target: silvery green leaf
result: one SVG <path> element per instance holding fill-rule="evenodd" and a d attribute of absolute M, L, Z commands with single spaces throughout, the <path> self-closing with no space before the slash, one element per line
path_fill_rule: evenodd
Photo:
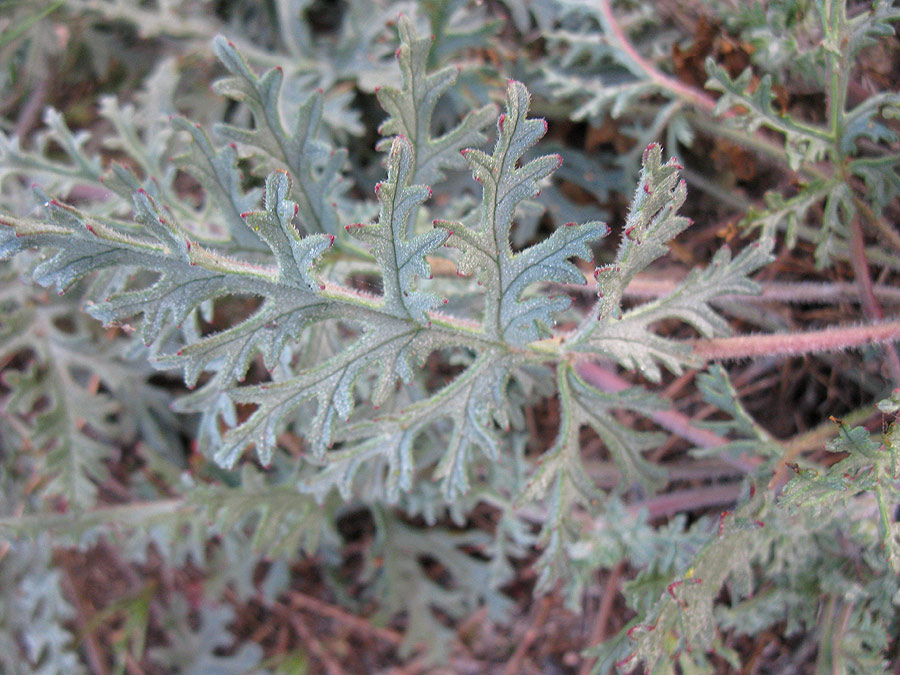
<path fill-rule="evenodd" d="M 642 176 L 631 207 L 615 262 L 596 270 L 599 301 L 576 333 L 566 344 L 566 349 L 610 357 L 626 368 L 638 371 L 653 382 L 661 379 L 660 363 L 677 375 L 684 366 L 701 366 L 687 344 L 654 334 L 652 326 L 665 319 L 676 319 L 690 325 L 707 337 L 728 334 L 728 324 L 711 304 L 718 296 L 759 293 L 759 288 L 748 276 L 770 261 L 773 240 L 767 237 L 750 245 L 733 259 L 727 245 L 717 252 L 707 267 L 693 270 L 671 293 L 623 312 L 621 308 L 622 295 L 634 276 L 668 251 L 668 243 L 690 224 L 690 220 L 676 214 L 685 197 L 684 183 L 678 181 L 678 164 L 674 159 L 662 165 L 660 147 L 652 144 L 645 153 Z"/>
<path fill-rule="evenodd" d="M 86 672 L 74 648 L 76 641 L 65 625 L 74 617 L 74 609 L 65 598 L 61 582 L 61 572 L 54 567 L 52 557 L 54 547 L 50 537 L 43 534 L 30 541 L 23 539 L 6 539 L 6 554 L 0 570 L 0 669 L 11 675 L 24 675 L 28 673 L 41 673 L 47 675 L 79 674 Z M 4 477 L 4 483 L 12 482 Z"/>
<path fill-rule="evenodd" d="M 183 368 L 185 383 L 190 387 L 195 386 L 201 374 L 207 370 L 215 370 L 227 384 L 243 379 L 254 356 L 259 353 L 268 369 L 274 369 L 278 358 L 285 346 L 298 335 L 311 318 L 315 318 L 324 304 L 320 299 L 310 298 L 305 302 L 298 298 L 296 303 L 268 300 L 251 316 L 236 325 L 186 345 L 175 353 L 158 355 L 153 361 L 160 368 Z"/>
<path fill-rule="evenodd" d="M 316 291 L 324 289 L 324 285 L 312 275 L 313 264 L 322 253 L 334 243 L 335 236 L 331 234 L 316 234 L 303 237 L 292 223 L 300 208 L 297 203 L 290 201 L 292 182 L 288 173 L 282 170 L 271 173 L 266 180 L 264 210 L 240 214 L 249 226 L 271 249 L 278 267 L 277 280 L 283 285 Z"/>
<path fill-rule="evenodd" d="M 479 227 L 473 229 L 461 223 L 440 222 L 435 225 L 451 232 L 447 244 L 460 248 L 463 254 L 458 265 L 462 273 L 474 273 L 485 289 L 484 334 L 520 346 L 545 337 L 554 323 L 554 315 L 570 306 L 569 298 L 527 297 L 527 289 L 534 284 L 545 281 L 584 283 L 583 275 L 568 259 L 574 257 L 591 259 L 590 243 L 604 236 L 609 230 L 604 224 L 595 222 L 558 228 L 550 237 L 518 253 L 513 253 L 510 246 L 510 231 L 517 204 L 540 193 L 540 182 L 554 172 L 561 162 L 559 156 L 543 156 L 518 167 L 523 154 L 546 133 L 546 121 L 527 118 L 529 99 L 528 90 L 520 82 L 510 81 L 507 88 L 507 111 L 500 116 L 498 123 L 499 136 L 492 155 L 473 149 L 463 151 L 475 178 L 484 186 Z"/>
<path fill-rule="evenodd" d="M 245 642 L 231 655 L 221 655 L 221 651 L 235 641 L 227 626 L 234 620 L 234 610 L 228 605 L 203 604 L 199 612 L 198 623 L 192 624 L 189 620 L 190 607 L 186 599 L 177 596 L 158 620 L 170 637 L 168 645 L 150 648 L 149 653 L 156 662 L 183 672 L 199 675 L 243 675 L 249 672 L 264 674 L 270 672 L 262 667 L 263 651 L 259 645 L 252 642 Z"/>
<path fill-rule="evenodd" d="M 495 108 L 489 105 L 468 113 L 458 125 L 435 138 L 431 134 L 433 116 L 437 103 L 456 81 L 459 70 L 451 65 L 434 72 L 428 73 L 429 54 L 434 38 L 421 38 L 416 35 L 412 21 L 407 16 L 401 16 L 398 22 L 401 44 L 396 54 L 401 70 L 402 84 L 400 88 L 384 86 L 377 89 L 376 93 L 380 104 L 390 116 L 379 128 L 379 133 L 385 136 L 402 135 L 408 139 L 414 149 L 410 183 L 432 184 L 443 179 L 445 169 L 463 169 L 466 165 L 459 153 L 462 149 L 483 144 L 487 138 L 482 131 L 495 119 Z M 379 149 L 390 147 L 388 138 L 379 143 Z"/>
<path fill-rule="evenodd" d="M 612 394 L 603 393 L 588 384 L 569 367 L 558 368 L 557 382 L 561 405 L 560 429 L 553 446 L 543 455 L 537 468 L 519 498 L 520 502 L 543 497 L 547 503 L 548 516 L 542 528 L 541 539 L 544 549 L 538 566 L 541 571 L 539 588 L 550 588 L 557 579 L 565 576 L 571 564 L 568 547 L 578 540 L 579 534 L 567 516 L 577 504 L 592 511 L 604 498 L 600 489 L 592 481 L 581 459 L 581 430 L 585 425 L 593 428 L 605 445 L 622 476 L 621 487 L 625 488 L 638 481 L 648 492 L 665 484 L 667 471 L 645 460 L 641 453 L 662 443 L 666 436 L 651 432 L 637 432 L 620 423 L 611 413 L 615 408 L 644 412 L 661 409 L 664 403 L 650 393 L 638 388 Z"/>
<path fill-rule="evenodd" d="M 369 483 L 373 472 L 381 476 L 378 496 L 394 504 L 401 494 L 412 491 L 415 466 L 414 448 L 417 438 L 431 428 L 446 429 L 447 422 L 453 425 L 448 440 L 437 447 L 432 455 L 439 457 L 433 473 L 434 480 L 440 478 L 443 495 L 450 504 L 469 491 L 469 474 L 472 450 L 478 450 L 493 462 L 501 460 L 502 437 L 498 434 L 495 424 L 502 429 L 509 429 L 509 406 L 507 387 L 511 372 L 522 358 L 488 351 L 483 353 L 450 383 L 437 392 L 402 409 L 356 425 L 345 432 L 348 437 L 356 439 L 340 450 L 327 454 L 327 466 L 317 475 L 304 481 L 303 488 L 321 499 L 335 486 L 346 499 L 351 493 L 353 482 L 365 465 Z"/>
<path fill-rule="evenodd" d="M 260 172 L 265 173 L 285 167 L 297 181 L 290 196 L 297 204 L 302 225 L 309 233 L 337 234 L 338 228 L 335 200 L 340 190 L 340 171 L 346 159 L 346 150 L 334 150 L 317 138 L 323 112 L 323 96 L 321 92 L 314 94 L 299 108 L 293 130 L 286 129 L 279 106 L 279 96 L 284 75 L 281 68 L 274 68 L 257 77 L 235 46 L 220 36 L 214 40 L 214 51 L 233 77 L 219 81 L 215 86 L 216 92 L 246 104 L 254 115 L 255 128 L 251 130 L 229 125 L 217 125 L 216 130 L 228 138 L 255 149 L 260 155 Z"/>
<path fill-rule="evenodd" d="M 310 497 L 299 493 L 290 482 L 273 484 L 266 475 L 251 464 L 242 466 L 239 486 L 214 485 L 200 486 L 191 492 L 189 500 L 211 523 L 211 529 L 223 537 L 238 528 L 251 530 L 250 544 L 255 552 L 271 557 L 284 556 L 290 559 L 301 549 L 312 554 L 317 551 L 321 540 L 330 536 L 329 509 L 324 508 Z"/>
<path fill-rule="evenodd" d="M 378 420 L 357 427 L 356 432 L 366 434 L 366 439 L 328 454 L 326 466 L 313 476 L 305 479 L 300 486 L 300 490 L 314 495 L 321 503 L 333 489 L 337 489 L 345 500 L 350 500 L 355 492 L 357 478 L 363 478 L 371 482 L 374 475 L 381 485 L 380 494 L 372 496 L 383 499 L 390 504 L 396 504 L 402 492 L 409 492 L 413 486 L 415 463 L 413 453 L 413 443 L 424 425 L 420 424 L 405 427 L 392 421 Z"/>
<path fill-rule="evenodd" d="M 375 190 L 381 205 L 378 224 L 369 225 L 348 225 L 346 229 L 354 236 L 373 245 L 372 251 L 381 269 L 383 286 L 382 305 L 386 311 L 400 317 L 408 317 L 421 324 L 430 323 L 425 313 L 443 301 L 438 295 L 415 289 L 416 278 L 427 279 L 432 275 L 425 257 L 442 245 L 447 238 L 447 233 L 439 229 L 410 237 L 406 233 L 413 231 L 409 224 L 419 206 L 431 196 L 431 189 L 423 185 L 413 185 L 415 158 L 412 144 L 403 136 L 396 136 L 393 142 L 388 160 L 388 178 L 377 185 Z"/>
<path fill-rule="evenodd" d="M 451 502 L 469 490 L 469 478 L 470 450 L 477 448 L 491 461 L 500 461 L 501 440 L 494 427 L 495 422 L 503 429 L 509 429 L 506 386 L 509 379 L 509 372 L 517 358 L 510 354 L 498 354 L 487 350 L 462 374 L 440 393 L 445 405 L 434 413 L 434 417 L 449 417 L 453 423 L 453 429 L 442 457 L 434 473 L 434 478 L 442 478 L 442 490 L 447 501 Z"/>
<path fill-rule="evenodd" d="M 791 168 L 796 171 L 802 163 L 813 163 L 824 157 L 831 141 L 826 129 L 799 121 L 788 115 L 781 114 L 773 108 L 772 76 L 764 75 L 751 93 L 752 71 L 748 68 L 736 78 L 732 79 L 725 68 L 715 63 L 710 57 L 705 64 L 710 78 L 706 84 L 708 88 L 723 92 L 716 105 L 716 113 L 721 114 L 734 107 L 744 111 L 735 117 L 735 122 L 752 131 L 764 126 L 785 134 L 785 148 Z"/>
<path fill-rule="evenodd" d="M 101 159 L 95 155 L 89 155 L 85 147 L 91 139 L 91 134 L 85 131 L 71 132 L 60 112 L 52 108 L 47 108 L 42 118 L 47 127 L 36 135 L 36 147 L 34 151 L 23 150 L 20 139 L 0 132 L 0 184 L 11 175 L 24 175 L 43 182 L 45 189 L 66 195 L 77 182 L 97 182 L 102 174 Z M 50 158 L 52 148 L 57 146 L 62 149 L 67 161 Z"/>
<path fill-rule="evenodd" d="M 215 149 L 209 137 L 200 125 L 194 124 L 182 117 L 175 117 L 172 122 L 173 126 L 190 134 L 191 142 L 186 152 L 173 158 L 177 165 L 197 179 L 207 192 L 205 213 L 207 218 L 215 216 L 225 220 L 217 224 L 241 246 L 259 247 L 259 240 L 249 232 L 240 214 L 254 209 L 260 199 L 259 189 L 243 191 L 240 173 L 237 167 L 238 154 L 233 144 Z"/>
<path fill-rule="evenodd" d="M 312 446 L 314 456 L 321 458 L 332 441 L 335 422 L 348 420 L 355 406 L 354 388 L 358 378 L 367 370 L 380 363 L 381 370 L 373 399 L 376 405 L 386 396 L 398 378 L 408 382 L 412 377 L 411 362 L 420 356 L 421 351 L 432 346 L 432 337 L 407 323 L 403 326 L 386 323 L 372 328 L 338 354 L 319 365 L 281 382 L 233 389 L 230 394 L 235 402 L 256 404 L 258 408 L 248 419 L 228 432 L 215 454 L 216 461 L 227 467 L 233 466 L 244 450 L 251 445 L 255 446 L 261 461 L 268 465 L 276 442 L 276 436 L 286 417 L 307 401 L 316 401 L 316 411 L 312 417 L 296 423 Z"/>

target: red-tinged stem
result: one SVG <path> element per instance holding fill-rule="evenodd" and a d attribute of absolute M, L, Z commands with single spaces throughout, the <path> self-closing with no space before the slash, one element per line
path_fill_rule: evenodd
<path fill-rule="evenodd" d="M 884 318 L 884 313 L 874 294 L 874 289 L 866 256 L 861 224 L 858 217 L 854 217 L 850 224 L 850 259 L 859 290 L 863 311 L 870 320 L 880 320 Z M 900 383 L 900 358 L 893 344 L 888 343 L 883 346 L 887 367 L 891 377 L 895 383 Z"/>
<path fill-rule="evenodd" d="M 826 351 L 835 351 L 900 340 L 900 318 L 882 323 L 844 327 L 834 327 L 818 331 L 763 335 L 750 335 L 724 338 L 700 339 L 693 342 L 694 354 L 706 362 L 736 360 L 759 357 L 802 355 Z"/>
<path fill-rule="evenodd" d="M 615 41 L 617 47 L 623 51 L 636 67 L 640 68 L 651 80 L 661 87 L 674 93 L 681 98 L 689 101 L 710 114 L 716 106 L 715 100 L 704 92 L 687 85 L 676 79 L 662 73 L 651 63 L 646 60 L 633 46 L 616 19 L 609 0 L 598 0 L 598 7 L 604 23 L 604 29 L 610 38 Z"/>
<path fill-rule="evenodd" d="M 850 282 L 832 282 L 828 283 L 806 282 L 761 282 L 762 293 L 758 295 L 725 295 L 716 297 L 714 301 L 737 300 L 743 303 L 752 302 L 779 301 L 796 304 L 815 303 L 861 302 L 858 285 Z M 624 296 L 645 299 L 660 297 L 672 292 L 681 281 L 677 279 L 659 278 L 639 275 L 629 284 Z M 875 299 L 890 303 L 900 303 L 900 288 L 886 285 L 872 285 L 871 289 Z M 573 286 L 574 289 L 584 290 L 584 286 Z"/>

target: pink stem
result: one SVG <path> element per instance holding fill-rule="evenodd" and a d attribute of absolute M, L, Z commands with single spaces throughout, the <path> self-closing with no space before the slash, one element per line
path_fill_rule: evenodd
<path fill-rule="evenodd" d="M 715 100 L 703 92 L 687 85 L 672 77 L 665 75 L 638 53 L 622 30 L 614 15 L 609 0 L 598 0 L 598 6 L 604 21 L 604 27 L 615 41 L 617 47 L 624 51 L 632 62 L 642 70 L 650 79 L 663 88 L 673 92 L 708 112 L 712 112 L 716 104 Z"/>
<path fill-rule="evenodd" d="M 859 326 L 833 327 L 818 331 L 795 333 L 760 335 L 751 335 L 723 338 L 701 339 L 693 341 L 694 353 L 706 362 L 734 360 L 757 357 L 800 355 L 825 351 L 835 351 L 900 340 L 900 318 L 886 322 Z"/>

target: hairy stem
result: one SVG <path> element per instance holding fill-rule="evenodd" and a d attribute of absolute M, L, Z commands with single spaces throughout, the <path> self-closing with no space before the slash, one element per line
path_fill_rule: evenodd
<path fill-rule="evenodd" d="M 800 355 L 826 351 L 835 351 L 900 340 L 900 318 L 885 322 L 859 326 L 833 327 L 817 331 L 763 335 L 750 335 L 724 338 L 698 339 L 693 342 L 693 352 L 706 362 L 736 360 L 745 358 Z"/>

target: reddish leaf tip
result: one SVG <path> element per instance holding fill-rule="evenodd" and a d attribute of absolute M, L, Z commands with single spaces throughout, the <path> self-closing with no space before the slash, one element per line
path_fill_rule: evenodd
<path fill-rule="evenodd" d="M 668 585 L 667 590 L 670 595 L 673 599 L 677 600 L 675 593 L 675 588 L 676 588 L 684 583 L 683 579 L 672 583 Z"/>
<path fill-rule="evenodd" d="M 617 668 L 621 668 L 633 660 L 634 656 L 633 652 L 624 658 L 614 664 Z"/>

